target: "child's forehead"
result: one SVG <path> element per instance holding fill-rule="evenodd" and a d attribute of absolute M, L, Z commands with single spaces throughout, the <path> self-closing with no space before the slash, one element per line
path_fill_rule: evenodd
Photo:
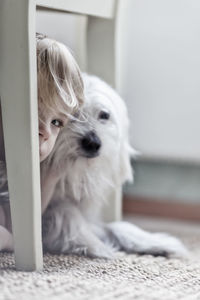
<path fill-rule="evenodd" d="M 40 98 L 39 100 L 38 107 L 39 113 L 45 116 L 51 115 L 54 114 L 58 115 L 62 115 L 66 117 L 70 114 L 72 113 L 70 107 L 65 104 L 64 102 L 59 99 L 54 99 L 57 97 L 52 97 L 54 98 L 48 101 L 40 101 Z"/>
<path fill-rule="evenodd" d="M 53 117 L 53 118 L 58 117 L 63 119 L 67 119 L 69 118 L 67 113 L 65 113 L 61 110 L 57 109 L 46 109 L 40 110 L 39 108 L 39 114 L 41 118 L 45 119 Z"/>

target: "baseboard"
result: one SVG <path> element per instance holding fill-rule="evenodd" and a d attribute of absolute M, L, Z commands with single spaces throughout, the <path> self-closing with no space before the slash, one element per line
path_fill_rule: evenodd
<path fill-rule="evenodd" d="M 169 201 L 161 199 L 138 197 L 125 195 L 123 198 L 123 214 L 138 214 L 142 215 L 162 217 L 167 218 L 185 220 L 197 222 L 200 222 L 200 204 L 189 204 L 177 202 L 171 200 Z"/>
<path fill-rule="evenodd" d="M 124 187 L 124 193 L 128 195 L 139 197 L 148 197 L 162 200 L 167 199 L 174 199 L 173 200 L 177 199 L 176 202 L 191 203 L 200 205 L 200 186 L 199 182 L 200 174 L 200 165 L 183 164 L 179 163 L 163 161 L 152 161 L 139 160 L 137 161 L 132 161 L 134 173 L 134 184 L 127 183 Z"/>

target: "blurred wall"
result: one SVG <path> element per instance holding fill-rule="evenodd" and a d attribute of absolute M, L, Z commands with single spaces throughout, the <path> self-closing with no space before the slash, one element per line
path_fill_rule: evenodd
<path fill-rule="evenodd" d="M 200 162 L 200 16 L 200 0 L 123 0 L 127 2 L 126 19 L 126 24 L 123 24 L 124 28 L 124 35 L 121 45 L 124 49 L 124 57 L 122 57 L 123 70 L 121 91 L 127 103 L 131 120 L 131 140 L 133 145 L 140 150 L 147 157 L 154 158 L 171 159 L 187 161 L 196 161 Z"/>
<path fill-rule="evenodd" d="M 85 70 L 86 66 L 86 35 L 87 17 L 79 15 L 71 14 L 60 12 L 48 11 L 42 10 L 38 10 L 36 16 L 36 31 L 46 34 L 50 37 L 54 38 L 68 46 L 82 69 Z"/>
<path fill-rule="evenodd" d="M 118 42 L 122 54 L 120 58 L 121 74 L 120 91 L 128 106 L 131 123 L 130 133 L 132 145 L 143 153 L 143 157 L 200 162 L 200 140 L 199 136 L 200 126 L 200 20 L 200 0 L 123 0 L 126 6 L 125 15 L 121 24 L 123 31 Z M 83 71 L 87 68 L 86 41 L 86 34 L 87 18 L 83 16 L 67 15 L 63 13 L 43 12 L 37 13 L 37 31 L 43 32 L 65 43 L 71 48 Z"/>

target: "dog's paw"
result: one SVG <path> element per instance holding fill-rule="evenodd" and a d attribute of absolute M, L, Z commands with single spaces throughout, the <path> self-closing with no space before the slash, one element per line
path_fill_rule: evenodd
<path fill-rule="evenodd" d="M 90 241 L 86 240 L 82 243 L 73 242 L 69 242 L 65 239 L 64 243 L 62 243 L 62 246 L 60 252 L 66 254 L 70 254 L 81 255 L 92 258 L 100 258 L 109 259 L 113 258 L 114 254 L 114 251 L 109 247 L 104 244 L 99 240 L 94 237 L 94 243 L 90 243 Z"/>
<path fill-rule="evenodd" d="M 176 256 L 184 256 L 188 254 L 188 251 L 180 240 L 174 237 L 164 233 L 151 233 L 143 230 L 134 225 L 127 222 L 115 222 L 108 225 L 118 244 L 119 249 L 129 253 L 148 254 L 156 256 L 167 256 L 171 255 Z"/>
<path fill-rule="evenodd" d="M 86 255 L 89 257 L 93 258 L 97 258 L 112 259 L 114 256 L 114 251 L 110 248 L 104 245 L 99 246 L 93 245 L 93 247 L 88 247 L 86 251 Z"/>

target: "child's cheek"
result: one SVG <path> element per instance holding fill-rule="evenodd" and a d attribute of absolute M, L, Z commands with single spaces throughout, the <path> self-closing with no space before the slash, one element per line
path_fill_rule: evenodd
<path fill-rule="evenodd" d="M 56 142 L 58 135 L 60 131 L 60 128 L 57 127 L 56 126 L 52 132 L 52 134 L 48 144 L 49 144 L 48 147 L 49 145 L 48 149 L 49 153 L 47 154 L 49 155 L 53 149 L 54 146 Z"/>
<path fill-rule="evenodd" d="M 60 133 L 60 128 L 59 127 L 55 127 L 52 134 L 52 141 L 54 145 L 55 143 L 57 138 L 59 133 Z"/>
<path fill-rule="evenodd" d="M 40 143 L 40 162 L 41 162 L 48 157 L 50 153 L 51 153 L 56 142 L 56 140 L 60 131 L 60 128 L 54 126 L 54 128 L 52 129 L 50 137 L 44 142 Z"/>

